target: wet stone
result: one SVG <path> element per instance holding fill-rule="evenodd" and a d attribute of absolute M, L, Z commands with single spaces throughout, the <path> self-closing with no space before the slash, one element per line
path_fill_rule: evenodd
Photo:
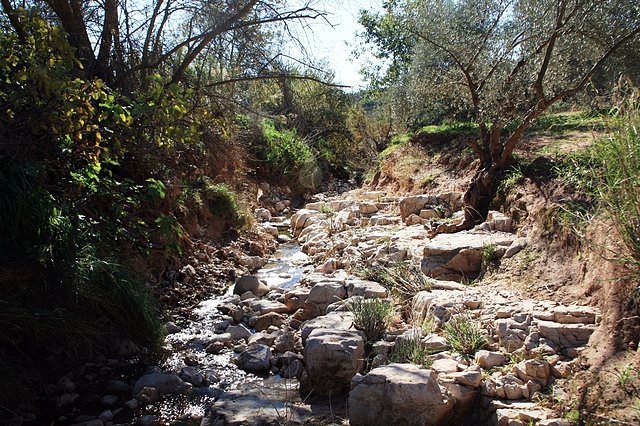
<path fill-rule="evenodd" d="M 253 372 L 261 372 L 269 370 L 271 366 L 270 360 L 271 362 L 272 355 L 270 347 L 262 344 L 256 344 L 248 347 L 245 351 L 241 353 L 238 359 L 239 366 L 242 370 Z"/>

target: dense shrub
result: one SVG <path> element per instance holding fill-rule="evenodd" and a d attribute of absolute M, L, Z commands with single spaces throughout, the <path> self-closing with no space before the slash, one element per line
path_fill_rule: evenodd
<path fill-rule="evenodd" d="M 319 183 L 320 176 L 317 162 L 312 150 L 302 139 L 297 136 L 295 130 L 277 130 L 272 120 L 265 120 L 262 125 L 264 141 L 261 154 L 274 172 L 278 173 L 283 177 L 291 179 L 297 182 L 304 187 L 311 189 L 315 188 Z"/>
<path fill-rule="evenodd" d="M 354 300 L 349 303 L 349 308 L 354 317 L 354 324 L 355 328 L 362 331 L 369 342 L 378 340 L 385 330 L 391 314 L 393 310 L 392 304 L 388 301 L 377 299 L 366 299 L 362 300 Z"/>
<path fill-rule="evenodd" d="M 444 324 L 443 329 L 447 342 L 451 345 L 452 349 L 462 355 L 472 355 L 487 345 L 487 341 L 481 330 L 479 323 L 467 314 L 461 313 L 451 317 L 449 321 Z"/>

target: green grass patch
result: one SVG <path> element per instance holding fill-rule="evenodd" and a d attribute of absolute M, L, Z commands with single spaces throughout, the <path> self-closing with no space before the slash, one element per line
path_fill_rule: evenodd
<path fill-rule="evenodd" d="M 385 330 L 390 317 L 393 312 L 393 307 L 389 300 L 376 299 L 360 299 L 349 302 L 349 308 L 354 316 L 354 325 L 356 329 L 363 331 L 368 342 L 377 341 Z"/>
<path fill-rule="evenodd" d="M 378 160 L 380 161 L 388 157 L 392 153 L 401 147 L 407 144 L 413 135 L 410 133 L 404 133 L 402 134 L 393 136 L 390 142 L 384 150 L 378 154 Z"/>
<path fill-rule="evenodd" d="M 538 118 L 532 126 L 528 130 L 528 134 L 537 134 L 560 135 L 575 131 L 581 131 L 604 130 L 607 119 L 604 115 L 580 111 L 574 112 L 565 112 L 548 114 Z"/>
<path fill-rule="evenodd" d="M 471 356 L 487 345 L 487 341 L 482 332 L 479 323 L 469 315 L 464 313 L 452 316 L 450 320 L 444 324 L 443 329 L 445 337 L 453 350 L 462 355 Z"/>
<path fill-rule="evenodd" d="M 507 170 L 505 174 L 498 187 L 498 192 L 504 194 L 508 193 L 518 184 L 523 180 L 525 176 L 524 168 L 521 164 L 516 164 Z"/>
<path fill-rule="evenodd" d="M 423 341 L 420 329 L 414 329 L 410 336 L 397 340 L 389 359 L 390 363 L 410 363 L 422 366 L 428 369 L 434 363 L 430 356 L 432 354 Z"/>
<path fill-rule="evenodd" d="M 454 136 L 470 136 L 477 135 L 479 131 L 477 123 L 465 121 L 453 121 L 435 125 L 430 125 L 422 127 L 415 133 L 419 135 L 430 134 L 446 134 Z"/>

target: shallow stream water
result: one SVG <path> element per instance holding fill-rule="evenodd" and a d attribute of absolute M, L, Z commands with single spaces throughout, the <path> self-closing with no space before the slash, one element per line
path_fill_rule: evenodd
<path fill-rule="evenodd" d="M 232 350 L 215 355 L 207 352 L 206 347 L 211 340 L 224 329 L 227 324 L 223 315 L 219 312 L 218 308 L 225 298 L 232 293 L 232 285 L 226 295 L 216 296 L 202 302 L 192 313 L 191 321 L 179 332 L 166 336 L 165 347 L 168 355 L 160 367 L 163 372 L 184 372 L 186 367 L 193 366 L 197 372 L 201 373 L 208 386 L 194 387 L 192 395 L 188 397 L 180 395 L 164 397 L 162 402 L 147 408 L 140 414 L 139 418 L 147 414 L 159 415 L 163 421 L 187 420 L 200 418 L 205 415 L 209 407 L 223 392 L 236 389 L 241 385 L 252 383 L 259 385 L 267 378 L 244 372 L 232 362 L 237 355 Z M 305 267 L 309 262 L 309 257 L 302 252 L 298 244 L 290 242 L 281 245 L 269 260 L 267 264 L 255 274 L 269 286 L 287 289 L 294 287 L 302 277 Z"/>

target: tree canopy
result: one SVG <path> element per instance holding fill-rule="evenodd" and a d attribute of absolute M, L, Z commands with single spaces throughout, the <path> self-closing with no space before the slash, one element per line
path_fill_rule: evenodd
<path fill-rule="evenodd" d="M 482 173 L 476 176 L 466 196 L 469 223 L 484 218 L 496 187 L 499 172 L 510 164 L 514 150 L 531 124 L 553 105 L 581 92 L 599 76 L 610 72 L 609 82 L 619 73 L 606 67 L 613 56 L 640 34 L 640 4 L 629 0 L 394 0 L 385 3 L 385 13 L 379 14 L 362 13 L 361 21 L 366 27 L 365 40 L 376 45 L 380 58 L 392 58 L 386 77 L 392 86 L 399 87 L 410 106 L 441 104 L 449 115 L 464 111 L 475 120 L 479 128 L 479 138 L 469 138 L 468 143 L 480 160 Z"/>

